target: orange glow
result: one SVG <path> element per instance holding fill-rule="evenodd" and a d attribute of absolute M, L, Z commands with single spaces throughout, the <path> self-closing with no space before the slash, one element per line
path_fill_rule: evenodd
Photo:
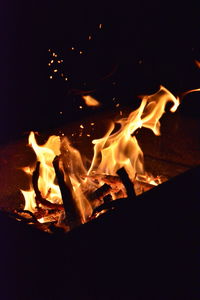
<path fill-rule="evenodd" d="M 88 95 L 86 96 L 82 96 L 83 100 L 84 100 L 86 105 L 89 106 L 100 106 L 100 102 L 99 102 L 95 99 L 92 97 Z"/>
<path fill-rule="evenodd" d="M 195 63 L 198 68 L 200 68 L 200 61 L 196 60 L 195 59 Z"/>

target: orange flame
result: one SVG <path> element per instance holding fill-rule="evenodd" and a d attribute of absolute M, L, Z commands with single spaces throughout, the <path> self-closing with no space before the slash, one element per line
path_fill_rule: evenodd
<path fill-rule="evenodd" d="M 38 182 L 38 187 L 43 197 L 48 199 L 51 202 L 60 204 L 62 203 L 62 199 L 60 191 L 59 186 L 54 183 L 55 179 L 55 174 L 54 169 L 52 163 L 55 156 L 60 154 L 60 137 L 56 136 L 51 136 L 45 144 L 41 146 L 38 145 L 36 141 L 35 136 L 32 131 L 29 136 L 29 145 L 32 147 L 36 154 L 38 162 L 40 160 L 40 174 Z M 35 193 L 32 186 L 30 191 L 22 191 L 25 199 L 25 209 L 29 210 L 34 213 L 36 207 L 35 198 Z M 29 168 L 22 169 L 28 174 L 32 173 L 34 171 Z"/>
<path fill-rule="evenodd" d="M 92 174 L 112 175 L 116 175 L 116 172 L 119 168 L 124 167 L 133 181 L 135 178 L 136 174 L 144 174 L 143 157 L 143 153 L 134 134 L 138 128 L 145 127 L 151 129 L 155 135 L 160 135 L 160 119 L 165 112 L 165 107 L 168 102 L 172 102 L 171 112 L 175 112 L 179 104 L 179 99 L 174 96 L 165 88 L 162 85 L 157 93 L 143 97 L 139 108 L 131 113 L 128 117 L 117 122 L 121 126 L 119 130 L 113 133 L 116 123 L 112 123 L 104 137 L 93 141 L 94 147 L 94 155 L 88 170 L 84 165 L 81 155 L 78 150 L 71 146 L 69 141 L 66 137 L 61 140 L 59 136 L 51 136 L 45 144 L 41 146 L 37 144 L 34 133 L 30 132 L 29 143 L 35 152 L 40 165 L 40 175 L 38 185 L 43 197 L 54 203 L 62 203 L 59 187 L 54 183 L 55 179 L 55 173 L 52 163 L 55 156 L 61 154 L 62 160 L 62 166 L 65 173 L 70 179 L 73 189 L 73 193 L 75 196 L 75 200 L 83 217 L 84 223 L 92 213 L 92 208 L 96 205 L 91 203 L 88 198 L 88 194 L 95 190 L 103 184 L 102 180 L 96 182 L 90 178 Z M 25 209 L 35 212 L 35 195 L 33 188 L 29 191 L 22 191 L 25 198 Z M 29 168 L 24 169 L 29 175 L 32 171 Z M 90 96 L 84 96 L 84 98 L 89 99 Z"/>
<path fill-rule="evenodd" d="M 137 129 L 143 127 L 151 129 L 155 135 L 160 135 L 160 124 L 159 120 L 164 113 L 166 104 L 170 101 L 174 104 L 171 109 L 171 112 L 175 112 L 179 104 L 179 99 L 174 97 L 167 89 L 161 86 L 160 90 L 156 93 L 152 95 L 143 97 L 140 107 L 131 113 L 127 119 L 121 119 L 118 123 L 122 126 L 117 132 L 112 134 L 114 128 L 114 124 L 112 124 L 107 133 L 103 138 L 93 141 L 94 147 L 94 156 L 88 174 L 93 171 L 100 173 L 105 173 L 111 175 L 115 175 L 117 170 L 124 166 L 130 177 L 130 178 L 134 179 L 136 173 L 144 173 L 143 164 L 143 153 L 139 145 L 135 136 L 132 136 Z"/>

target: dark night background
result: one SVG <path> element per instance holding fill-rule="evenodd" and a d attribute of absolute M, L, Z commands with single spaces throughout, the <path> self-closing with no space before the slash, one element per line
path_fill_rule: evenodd
<path fill-rule="evenodd" d="M 85 107 L 81 112 L 78 108 L 82 101 L 80 95 L 77 95 L 77 90 L 95 90 L 92 95 L 101 101 L 104 105 L 98 110 L 114 109 L 112 98 L 116 96 L 120 105 L 132 105 L 138 94 L 155 92 L 161 83 L 176 95 L 191 88 L 199 88 L 199 71 L 193 60 L 199 59 L 199 20 L 198 3 L 183 2 L 179 5 L 162 2 L 140 1 L 130 4 L 121 2 L 96 2 L 92 4 L 82 1 L 3 1 L 1 5 L 1 46 L 0 50 L 1 64 L 1 142 L 9 141 L 32 129 L 40 131 L 64 125 L 72 120 L 83 118 L 94 111 Z M 60 59 L 64 59 L 62 65 L 52 80 L 48 78 L 52 73 L 54 68 L 48 66 L 54 51 Z M 184 112 L 199 114 L 198 93 L 190 96 L 190 102 L 193 101 L 193 108 L 187 104 L 182 105 Z M 60 76 L 62 72 L 69 78 L 67 82 Z M 82 56 L 78 51 L 83 51 Z M 101 30 L 98 24 L 102 24 Z M 91 35 L 91 40 L 87 39 Z"/>

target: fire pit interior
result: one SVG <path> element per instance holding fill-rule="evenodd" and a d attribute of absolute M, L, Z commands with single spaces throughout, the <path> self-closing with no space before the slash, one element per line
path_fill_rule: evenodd
<path fill-rule="evenodd" d="M 172 122 L 172 128 L 168 127 L 169 132 L 175 131 L 176 136 L 182 130 L 179 115 L 176 114 L 174 122 L 170 114 L 176 112 L 181 100 L 175 97 L 165 88 L 161 86 L 156 93 L 142 97 L 139 107 L 124 117 L 119 117 L 115 122 L 111 121 L 103 137 L 91 141 L 94 145 L 92 158 L 88 157 L 88 153 L 92 152 L 89 143 L 82 146 L 83 153 L 72 145 L 71 141 L 64 133 L 50 136 L 44 144 L 39 144 L 34 133 L 30 132 L 26 146 L 21 143 L 21 153 L 12 153 L 13 157 L 19 157 L 17 164 L 21 160 L 23 166 L 10 165 L 10 172 L 16 172 L 14 176 L 17 186 L 13 186 L 8 175 L 4 173 L 5 190 L 9 195 L 2 194 L 2 209 L 17 220 L 37 227 L 50 233 L 60 230 L 67 232 L 72 229 L 97 217 L 118 205 L 119 200 L 134 198 L 174 176 L 186 170 L 191 166 L 199 163 L 198 153 L 190 149 L 184 162 L 182 158 L 183 152 L 183 137 L 179 137 L 180 149 L 174 142 L 171 146 L 169 133 L 167 137 L 167 144 L 161 145 L 162 141 L 157 142 L 148 133 L 147 129 L 153 130 L 154 135 L 160 136 L 160 119 L 167 109 L 167 104 L 171 102 L 165 122 Z M 83 134 L 90 138 L 90 134 L 84 133 L 92 129 L 87 127 L 88 120 L 79 126 L 79 133 L 71 133 L 71 139 L 77 134 L 76 143 L 81 143 L 81 138 Z M 88 105 L 99 105 L 98 101 L 91 97 Z M 143 140 L 146 145 L 147 153 L 145 158 L 142 150 Z M 4 154 L 4 165 L 10 160 Z M 193 140 L 196 144 L 192 149 L 198 148 L 198 141 Z M 90 127 L 94 128 L 95 122 L 90 122 Z M 145 160 L 149 169 L 148 173 L 145 168 Z M 11 194 L 7 187 L 7 183 L 11 188 Z M 184 133 L 184 145 L 187 138 Z M 140 136 L 140 130 L 145 129 Z M 161 164 L 161 169 L 156 165 Z M 163 147 L 167 147 L 163 153 Z M 158 156 L 164 154 L 164 158 Z M 141 144 L 137 141 L 138 136 Z M 151 152 L 156 154 L 147 154 Z M 195 90 L 190 93 L 199 91 Z M 160 149 L 156 150 L 159 145 Z M 10 146 L 11 150 L 15 150 Z"/>

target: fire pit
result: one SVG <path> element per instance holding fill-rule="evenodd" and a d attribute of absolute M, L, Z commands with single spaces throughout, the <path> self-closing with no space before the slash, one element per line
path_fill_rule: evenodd
<path fill-rule="evenodd" d="M 62 134 L 61 137 L 57 136 L 50 136 L 44 145 L 39 145 L 33 132 L 30 133 L 28 142 L 29 146 L 29 150 L 33 149 L 37 163 L 32 164 L 31 162 L 20 170 L 28 182 L 28 190 L 20 189 L 25 199 L 25 205 L 15 209 L 8 209 L 9 214 L 18 220 L 35 226 L 49 232 L 60 230 L 68 231 L 76 226 L 87 222 L 105 212 L 109 209 L 114 209 L 118 202 L 126 198 L 131 199 L 142 193 L 167 180 L 164 176 L 156 176 L 156 170 L 151 174 L 145 171 L 143 152 L 137 140 L 138 133 L 140 128 L 144 128 L 151 129 L 155 135 L 160 135 L 160 119 L 164 113 L 168 102 L 172 104 L 170 111 L 174 113 L 179 105 L 179 99 L 174 97 L 166 88 L 162 87 L 157 93 L 147 96 L 143 96 L 139 108 L 130 113 L 127 118 L 121 118 L 116 122 L 111 123 L 103 137 L 92 141 L 94 145 L 93 156 L 89 164 L 89 159 L 72 146 L 70 140 Z M 84 96 L 87 105 L 99 105 L 99 102 L 88 96 Z M 79 128 L 84 129 L 82 123 Z M 81 131 L 80 136 L 84 133 Z"/>
<path fill-rule="evenodd" d="M 11 219 L 1 213 L 1 237 L 4 241 L 1 248 L 2 266 L 3 271 L 1 280 L 2 284 L 1 294 L 4 299 L 129 299 L 145 299 L 149 296 L 155 299 L 198 299 L 198 281 L 199 273 L 198 269 L 199 211 L 199 193 L 198 186 L 200 171 L 199 167 L 176 177 L 141 195 L 134 201 L 124 200 L 119 203 L 118 209 L 112 210 L 84 225 L 77 228 L 65 235 L 59 233 L 51 235 Z"/>
<path fill-rule="evenodd" d="M 149 96 L 144 96 L 138 109 L 119 121 L 120 127 L 111 126 L 102 139 L 95 139 L 94 155 L 90 162 L 72 145 L 63 133 L 59 136 L 51 136 L 42 141 L 42 137 L 31 132 L 28 140 L 1 148 L 1 165 L 5 172 L 1 174 L 1 235 L 4 242 L 1 249 L 3 260 L 2 296 L 6 299 L 89 299 L 146 299 L 150 295 L 157 299 L 188 299 L 193 295 L 193 300 L 198 298 L 198 270 L 196 266 L 198 258 L 198 242 L 199 195 L 198 186 L 200 171 L 199 167 L 193 168 L 200 163 L 198 152 L 199 143 L 195 133 L 199 127 L 199 119 L 184 117 L 178 113 L 172 114 L 179 104 L 179 100 L 163 87 L 157 93 Z M 156 137 L 150 132 L 149 127 L 157 135 L 159 131 L 159 119 L 165 111 L 162 136 Z M 79 134 L 83 133 L 84 125 L 81 124 Z M 169 107 L 165 107 L 168 101 L 173 104 Z M 188 146 L 191 152 L 185 155 Z M 174 140 L 177 136 L 179 147 Z"/>

